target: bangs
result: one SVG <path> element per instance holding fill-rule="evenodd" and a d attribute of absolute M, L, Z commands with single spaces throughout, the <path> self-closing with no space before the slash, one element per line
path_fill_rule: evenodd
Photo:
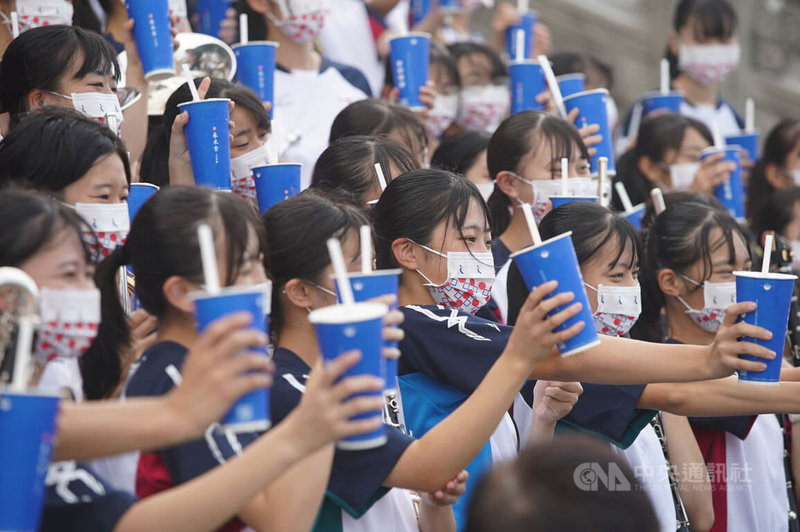
<path fill-rule="evenodd" d="M 539 138 L 539 144 L 532 150 L 531 154 L 535 156 L 538 149 L 545 145 L 549 145 L 551 156 L 551 161 L 560 161 L 561 157 L 571 160 L 576 147 L 583 158 L 590 161 L 587 149 L 581 138 L 579 133 L 575 127 L 567 121 L 554 116 L 548 115 L 542 121 L 535 133 Z"/>
<path fill-rule="evenodd" d="M 728 260 L 731 265 L 735 264 L 735 258 L 734 235 L 738 235 L 743 241 L 747 250 L 748 256 L 752 259 L 749 239 L 735 220 L 725 213 L 721 213 L 717 211 L 710 211 L 708 217 L 699 229 L 699 233 L 701 257 L 703 264 L 703 280 L 710 278 L 712 271 L 712 263 L 711 254 L 725 246 L 728 248 Z M 712 242 L 711 239 L 711 232 L 715 229 L 719 229 L 722 234 Z"/>
<path fill-rule="evenodd" d="M 117 81 L 119 81 L 121 74 L 115 51 L 111 45 L 101 36 L 87 33 L 76 33 L 77 40 L 72 51 L 68 56 L 72 56 L 80 49 L 83 53 L 83 63 L 75 75 L 75 79 L 81 78 L 89 74 L 94 73 L 105 75 L 110 75 Z"/>
<path fill-rule="evenodd" d="M 735 13 L 728 3 L 715 0 L 711 1 L 699 2 L 690 16 L 690 23 L 692 26 L 694 36 L 697 41 L 701 42 L 707 39 L 717 39 L 726 40 L 731 38 L 736 33 L 737 25 L 737 18 Z"/>

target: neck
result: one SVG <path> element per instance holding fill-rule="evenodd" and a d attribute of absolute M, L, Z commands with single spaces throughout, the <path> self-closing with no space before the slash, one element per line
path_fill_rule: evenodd
<path fill-rule="evenodd" d="M 318 71 L 321 65 L 321 57 L 319 53 L 314 50 L 314 41 L 301 44 L 297 43 L 287 36 L 268 20 L 267 21 L 269 39 L 278 43 L 279 45 L 276 51 L 276 63 L 290 71 L 295 70 L 305 70 Z"/>
<path fill-rule="evenodd" d="M 512 253 L 519 251 L 533 244 L 528 226 L 521 208 L 514 208 L 510 222 L 504 233 L 500 237 L 500 239 Z"/>
<path fill-rule="evenodd" d="M 298 314 L 291 316 L 286 316 L 286 322 L 280 330 L 276 347 L 284 348 L 293 352 L 309 366 L 313 367 L 321 355 L 313 326 L 306 317 Z M 299 309 L 306 313 L 306 309 Z"/>
<path fill-rule="evenodd" d="M 671 82 L 675 88 L 683 92 L 685 99 L 695 105 L 716 105 L 719 97 L 719 89 L 717 84 L 705 86 L 694 80 L 685 73 L 681 73 Z"/>
<path fill-rule="evenodd" d="M 433 305 L 435 303 L 428 290 L 422 283 L 424 280 L 416 271 L 404 270 L 401 276 L 398 291 L 398 302 L 399 306 L 416 305 Z"/>
<path fill-rule="evenodd" d="M 197 331 L 195 326 L 194 319 L 191 314 L 177 313 L 171 313 L 160 320 L 156 340 L 158 342 L 170 341 L 188 347 L 193 344 L 197 337 Z"/>
<path fill-rule="evenodd" d="M 707 332 L 696 325 L 689 315 L 684 312 L 687 309 L 679 302 L 668 302 L 666 308 L 667 330 L 667 336 L 686 344 L 699 345 L 708 345 L 713 342 L 715 335 Z"/>

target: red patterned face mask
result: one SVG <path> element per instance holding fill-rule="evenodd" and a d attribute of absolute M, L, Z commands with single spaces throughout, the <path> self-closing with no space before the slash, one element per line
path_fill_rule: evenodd
<path fill-rule="evenodd" d="M 266 16 L 276 25 L 281 32 L 298 44 L 302 44 L 312 41 L 318 37 L 322 30 L 328 11 L 327 1 L 323 0 L 277 0 L 278 4 L 284 17 L 283 20 L 279 20 L 270 12 Z"/>
<path fill-rule="evenodd" d="M 40 294 L 41 327 L 33 351 L 33 357 L 41 366 L 58 357 L 73 358 L 81 356 L 88 348 L 96 336 L 100 320 L 100 292 L 96 288 L 85 290 L 53 290 L 42 288 Z"/>
<path fill-rule="evenodd" d="M 130 223 L 127 203 L 105 204 L 98 204 L 76 203 L 75 208 L 78 213 L 92 228 L 95 233 L 89 232 L 84 234 L 85 240 L 91 249 L 94 260 L 98 262 L 107 257 L 116 247 L 124 244 L 129 231 Z"/>
<path fill-rule="evenodd" d="M 491 290 L 495 277 L 492 253 L 449 252 L 445 255 L 426 246 L 416 244 L 425 250 L 447 259 L 448 265 L 448 277 L 443 284 L 435 284 L 419 270 L 415 270 L 428 282 L 426 286 L 436 304 L 451 308 L 455 308 L 473 314 L 486 304 L 491 296 Z"/>

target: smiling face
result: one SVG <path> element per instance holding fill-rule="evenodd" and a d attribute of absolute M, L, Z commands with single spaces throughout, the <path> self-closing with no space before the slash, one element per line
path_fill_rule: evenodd
<path fill-rule="evenodd" d="M 55 95 L 45 91 L 40 91 L 41 99 L 35 98 L 34 102 L 30 102 L 30 106 L 35 108 L 47 105 L 52 105 L 72 109 L 73 105 L 70 97 L 71 93 L 83 93 L 94 92 L 106 94 L 117 94 L 117 82 L 112 73 L 90 72 L 80 77 L 76 77 L 84 62 L 84 53 L 81 51 L 76 53 L 71 64 L 59 79 Z"/>
<path fill-rule="evenodd" d="M 600 285 L 617 287 L 634 286 L 638 285 L 639 269 L 639 261 L 635 254 L 634 246 L 628 241 L 620 255 L 619 251 L 620 241 L 616 236 L 612 236 L 606 244 L 590 259 L 581 265 L 581 272 L 584 282 L 595 289 Z M 597 291 L 589 289 L 586 293 L 593 313 L 597 310 Z"/>
<path fill-rule="evenodd" d="M 522 158 L 518 170 L 519 176 L 529 181 L 561 179 L 561 159 L 563 154 L 554 152 L 549 141 L 543 139 L 539 139 L 536 146 Z M 572 152 L 569 157 L 568 170 L 569 177 L 591 177 L 589 161 L 583 157 L 578 146 L 573 146 Z M 514 184 L 517 188 L 519 199 L 526 203 L 533 203 L 533 192 L 530 186 L 526 183 L 517 179 Z"/>
<path fill-rule="evenodd" d="M 63 201 L 68 204 L 73 205 L 77 203 L 99 203 L 110 204 L 124 202 L 128 196 L 128 186 L 124 166 L 120 158 L 116 152 L 111 152 L 99 158 L 85 175 L 63 189 Z"/>
<path fill-rule="evenodd" d="M 239 157 L 256 149 L 264 146 L 267 141 L 268 135 L 266 129 L 259 128 L 256 121 L 250 112 L 246 109 L 242 107 L 235 107 L 231 113 L 231 119 L 234 123 L 235 127 L 232 132 L 233 138 L 231 142 L 231 158 Z"/>

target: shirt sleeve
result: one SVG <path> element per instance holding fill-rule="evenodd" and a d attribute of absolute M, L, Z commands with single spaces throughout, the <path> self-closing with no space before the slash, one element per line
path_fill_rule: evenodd
<path fill-rule="evenodd" d="M 745 439 L 757 417 L 758 416 L 727 416 L 723 417 L 689 417 L 688 419 L 693 427 L 700 427 L 728 432 L 741 439 Z"/>

